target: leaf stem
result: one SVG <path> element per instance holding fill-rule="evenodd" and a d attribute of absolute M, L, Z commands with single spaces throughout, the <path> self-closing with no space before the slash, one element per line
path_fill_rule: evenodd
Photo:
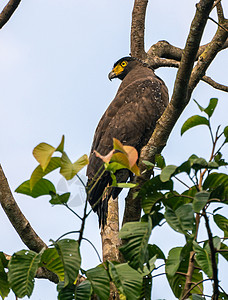
<path fill-rule="evenodd" d="M 67 203 L 62 204 L 68 209 L 81 220 L 82 220 L 82 217 L 77 214 L 73 209 L 69 207 Z"/>
<path fill-rule="evenodd" d="M 69 232 L 68 232 L 60 236 L 55 242 L 58 242 L 60 239 L 69 234 L 78 233 L 81 231 L 71 231 Z"/>
<path fill-rule="evenodd" d="M 96 253 L 100 262 L 102 262 L 101 258 L 96 248 L 92 242 L 86 238 L 82 237 L 83 238 L 81 239 L 86 241 L 92 246 Z"/>

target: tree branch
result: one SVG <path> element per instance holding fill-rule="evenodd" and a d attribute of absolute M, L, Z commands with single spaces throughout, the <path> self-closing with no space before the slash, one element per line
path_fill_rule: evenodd
<path fill-rule="evenodd" d="M 108 202 L 108 209 L 107 222 L 103 228 L 103 225 L 101 229 L 102 247 L 103 261 L 109 260 L 114 261 L 118 261 L 123 260 L 123 259 L 119 251 L 120 240 L 118 236 L 119 230 L 119 217 L 118 202 L 118 198 L 114 199 L 111 196 Z"/>
<path fill-rule="evenodd" d="M 148 0 L 135 0 L 133 9 L 132 14 L 131 35 L 131 56 L 136 57 L 141 59 L 145 59 L 146 55 L 144 48 L 144 39 L 145 21 L 146 7 L 147 9 Z"/>
<path fill-rule="evenodd" d="M 13 14 L 15 10 L 16 10 L 18 6 L 21 1 L 22 0 L 10 0 L 6 6 L 4 8 L 0 14 L 0 29 L 5 25 Z"/>
<path fill-rule="evenodd" d="M 205 220 L 206 227 L 208 235 L 209 241 L 209 245 L 211 253 L 211 260 L 213 276 L 214 285 L 213 286 L 213 293 L 212 300 L 218 300 L 219 294 L 219 289 L 218 274 L 218 270 L 216 260 L 216 249 L 214 248 L 213 239 L 212 233 L 210 228 L 208 216 L 207 216 L 205 208 L 204 208 L 202 214 Z"/>
<path fill-rule="evenodd" d="M 177 73 L 173 94 L 170 102 L 168 106 L 162 116 L 158 121 L 154 132 L 151 138 L 146 146 L 142 149 L 140 157 L 140 166 L 143 170 L 142 160 L 147 160 L 152 162 L 156 153 L 160 153 L 164 147 L 173 128 L 179 117 L 188 103 L 190 99 L 189 86 L 189 82 L 195 59 L 198 51 L 201 38 L 210 12 L 213 4 L 213 0 L 201 0 L 198 5 L 196 13 L 191 25 L 190 31 L 182 57 L 179 69 Z"/>
<path fill-rule="evenodd" d="M 0 202 L 2 207 L 9 219 L 11 223 L 15 229 L 26 246 L 31 250 L 39 253 L 42 249 L 48 247 L 43 241 L 36 233 L 33 229 L 28 221 L 21 211 L 16 202 L 12 194 L 2 168 L 0 164 Z"/>
<path fill-rule="evenodd" d="M 206 82 L 207 83 L 213 87 L 213 88 L 223 91 L 228 92 L 228 86 L 223 85 L 216 82 L 211 78 L 210 77 L 205 75 L 205 76 L 202 77 L 202 81 Z"/>

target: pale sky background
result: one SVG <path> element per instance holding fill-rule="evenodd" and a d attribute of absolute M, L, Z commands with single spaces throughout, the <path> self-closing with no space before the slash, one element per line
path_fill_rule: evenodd
<path fill-rule="evenodd" d="M 9 22 L 0 32 L 0 87 L 1 91 L 0 110 L 1 114 L 0 123 L 0 161 L 13 192 L 24 181 L 29 178 L 37 163 L 31 154 L 33 149 L 39 142 L 46 142 L 54 146 L 59 144 L 63 133 L 66 138 L 65 149 L 73 162 L 85 153 L 89 154 L 94 131 L 100 118 L 114 96 L 119 85 L 119 80 L 109 81 L 107 76 L 114 62 L 130 53 L 130 28 L 133 0 L 89 0 L 85 1 L 73 0 L 22 0 L 21 4 Z M 146 26 L 146 49 L 159 40 L 165 39 L 175 46 L 183 47 L 195 10 L 196 1 L 182 0 L 151 0 L 148 7 Z M 21 209 L 39 236 L 48 244 L 50 239 L 56 239 L 62 234 L 79 228 L 79 221 L 63 207 L 58 206 L 52 207 L 47 196 L 35 199 L 15 193 L 15 198 Z M 163 153 L 170 164 L 180 164 L 193 153 L 208 158 L 211 149 L 209 145 L 209 134 L 205 127 L 193 129 L 180 137 L 180 127 L 188 117 L 199 112 L 192 100 L 178 122 Z M 192 97 L 205 107 L 211 97 L 218 97 L 219 101 L 213 124 L 227 126 L 228 94 L 212 88 L 204 83 L 200 83 Z M 0 251 L 10 254 L 25 247 L 4 213 L 0 208 Z M 181 235 L 164 226 L 163 232 L 155 230 L 150 242 L 159 245 L 166 255 L 171 247 L 184 245 L 184 240 Z M 227 85 L 228 51 L 222 51 L 206 74 L 217 81 Z M 71 191 L 76 195 L 70 202 L 79 213 L 83 208 L 82 201 L 81 188 L 75 180 L 70 184 L 66 184 L 58 174 L 51 176 L 62 192 Z M 46 280 L 36 280 L 35 288 L 31 300 L 45 300 L 56 299 L 56 286 Z M 163 275 L 154 279 L 153 299 L 174 299 Z M 94 213 L 90 215 L 85 234 L 101 251 L 97 217 Z M 96 266 L 99 262 L 92 247 L 83 241 L 82 252 L 82 268 L 87 269 Z M 156 73 L 166 82 L 171 95 L 176 69 L 158 69 Z M 216 25 L 209 21 L 202 43 L 209 42 L 216 29 Z M 123 211 L 124 196 L 120 196 L 120 211 Z M 227 262 L 221 260 L 223 273 L 227 268 Z M 228 291 L 227 276 L 222 285 Z M 2 0 L 0 4 L 1 10 L 8 1 Z M 224 6 L 228 15 L 228 4 L 225 0 Z M 7 299 L 16 299 L 11 293 Z M 202 232 L 202 239 L 207 239 L 206 234 Z M 218 229 L 215 234 L 223 235 Z M 227 147 L 224 151 L 227 159 Z M 226 214 L 227 209 L 220 212 Z"/>

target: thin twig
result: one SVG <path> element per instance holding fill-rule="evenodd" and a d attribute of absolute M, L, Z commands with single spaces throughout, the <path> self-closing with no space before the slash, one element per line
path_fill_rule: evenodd
<path fill-rule="evenodd" d="M 168 274 L 165 272 L 163 273 L 157 274 L 151 277 L 153 278 L 164 275 Z"/>
<path fill-rule="evenodd" d="M 67 235 L 75 233 L 80 233 L 80 231 L 72 231 L 68 232 L 62 235 L 57 239 L 56 240 L 55 242 L 57 242 L 62 238 Z"/>
<path fill-rule="evenodd" d="M 228 30 L 223 26 L 213 19 L 214 18 L 208 17 L 208 19 L 209 19 L 215 23 L 217 25 L 224 30 L 228 32 Z"/>
<path fill-rule="evenodd" d="M 100 262 L 102 262 L 101 258 L 96 248 L 92 242 L 86 238 L 82 237 L 83 238 L 81 239 L 86 241 L 92 246 L 96 253 Z"/>
<path fill-rule="evenodd" d="M 67 203 L 63 203 L 64 206 L 68 209 L 81 220 L 82 220 L 82 217 L 77 214 L 74 210 L 69 207 Z"/>
<path fill-rule="evenodd" d="M 216 89 L 223 91 L 228 92 L 228 86 L 224 85 L 218 83 L 208 76 L 204 75 L 201 80 L 207 83 Z"/>
<path fill-rule="evenodd" d="M 80 246 L 83 236 L 85 225 L 85 221 L 87 217 L 87 210 L 88 200 L 86 200 L 84 208 L 84 211 L 82 221 L 80 232 L 78 241 L 79 245 Z"/>
<path fill-rule="evenodd" d="M 209 281 L 213 280 L 209 278 L 206 279 L 204 279 L 196 283 L 190 288 L 189 289 L 184 295 L 181 299 L 182 300 L 184 300 L 186 297 L 190 292 L 192 290 L 197 286 L 203 282 L 211 280 Z"/>

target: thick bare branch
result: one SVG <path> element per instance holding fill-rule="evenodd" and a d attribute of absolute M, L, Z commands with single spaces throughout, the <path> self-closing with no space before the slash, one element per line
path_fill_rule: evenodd
<path fill-rule="evenodd" d="M 17 8 L 19 4 L 22 1 L 20 0 L 10 0 L 6 6 L 5 6 L 0 15 L 0 29 L 6 24 Z"/>
<path fill-rule="evenodd" d="M 174 126 L 180 115 L 189 101 L 190 96 L 188 91 L 188 87 L 192 69 L 194 64 L 195 58 L 197 54 L 199 47 L 200 42 L 207 20 L 213 4 L 213 0 L 201 0 L 197 6 L 197 10 L 194 18 L 192 22 L 185 48 L 183 52 L 179 70 L 178 70 L 174 87 L 172 98 L 167 108 L 162 116 L 157 123 L 156 128 L 150 140 L 146 146 L 142 149 L 140 161 L 145 160 L 152 161 L 155 154 L 160 152 L 164 147 L 169 136 Z"/>
<path fill-rule="evenodd" d="M 40 252 L 44 248 L 48 247 L 36 233 L 33 229 L 28 221 L 21 211 L 16 202 L 12 194 L 2 168 L 0 164 L 0 202 L 3 208 L 11 223 L 15 229 L 26 246 L 31 250 L 36 252 Z"/>
<path fill-rule="evenodd" d="M 146 55 L 146 53 L 144 49 L 144 39 L 145 21 L 146 7 L 147 9 L 148 0 L 135 0 L 133 9 L 132 14 L 131 35 L 131 56 L 136 57 L 141 59 L 145 59 Z"/>
<path fill-rule="evenodd" d="M 192 72 L 191 78 L 189 84 L 189 94 L 188 98 L 190 98 L 191 93 L 198 83 L 203 77 L 206 71 L 211 63 L 214 59 L 217 54 L 222 48 L 228 37 L 228 31 L 225 31 L 222 27 L 218 27 L 217 31 L 211 42 L 208 45 L 200 56 L 197 63 Z M 228 28 L 228 21 L 227 21 L 223 23 L 223 27 L 224 27 Z"/>
<path fill-rule="evenodd" d="M 118 202 L 118 198 L 114 199 L 111 197 L 109 200 L 108 205 L 109 207 L 108 212 L 107 221 L 106 225 L 102 228 L 101 233 L 102 241 L 102 245 L 103 261 L 109 260 L 114 261 L 120 261 L 120 253 L 118 248 L 120 244 L 120 240 L 118 236 L 119 230 L 119 217 Z"/>
<path fill-rule="evenodd" d="M 159 68 L 160 67 L 179 67 L 179 63 L 181 60 L 183 49 L 176 47 L 172 45 L 166 41 L 162 40 L 151 46 L 147 53 L 147 57 L 145 61 L 148 64 L 155 69 Z M 205 50 L 209 44 L 209 43 L 199 47 L 197 54 L 195 58 L 195 61 L 197 61 L 199 57 Z M 223 46 L 219 51 L 226 49 L 228 46 L 228 39 L 227 39 Z"/>

